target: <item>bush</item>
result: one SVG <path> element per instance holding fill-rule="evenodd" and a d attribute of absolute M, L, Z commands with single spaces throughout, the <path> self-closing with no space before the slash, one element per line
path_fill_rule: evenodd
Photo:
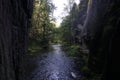
<path fill-rule="evenodd" d="M 80 55 L 80 45 L 64 45 L 63 47 L 63 51 L 64 49 L 68 54 L 68 56 L 73 56 L 74 57 Z"/>

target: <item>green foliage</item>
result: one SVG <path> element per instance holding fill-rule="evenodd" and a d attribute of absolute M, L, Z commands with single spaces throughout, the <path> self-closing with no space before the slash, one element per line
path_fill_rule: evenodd
<path fill-rule="evenodd" d="M 76 38 L 75 40 L 76 36 L 76 31 L 77 23 L 76 25 L 77 20 L 76 22 L 77 18 L 78 12 L 78 5 L 77 5 L 74 3 L 72 3 L 72 7 L 70 4 L 71 9 L 70 7 L 69 15 L 68 15 L 65 17 L 64 17 L 60 27 L 61 33 L 62 31 L 61 35 L 61 39 L 63 43 L 72 44 L 76 44 Z"/>
<path fill-rule="evenodd" d="M 52 18 L 52 13 L 55 7 L 54 6 L 50 0 L 35 0 L 34 3 L 34 7 L 33 11 L 32 20 L 31 19 L 32 23 L 32 27 L 30 28 L 29 39 L 30 39 L 29 44 L 30 44 L 29 46 L 30 48 L 28 49 L 32 50 L 36 48 L 39 46 L 40 48 L 44 48 L 48 47 L 48 45 L 50 41 L 51 39 L 52 41 L 52 37 L 51 36 L 54 32 L 54 26 L 55 26 L 53 22 L 52 24 L 52 20 L 53 16 Z M 34 48 L 31 47 L 35 46 L 34 47 Z M 37 47 L 35 47 L 36 45 Z"/>
<path fill-rule="evenodd" d="M 56 28 L 52 28 L 54 29 L 52 34 L 51 35 L 51 39 L 50 43 L 52 44 L 57 43 L 61 43 L 60 39 L 61 33 L 59 28 L 55 27 Z"/>
<path fill-rule="evenodd" d="M 61 25 L 60 29 L 62 33 L 61 34 L 61 39 L 63 43 L 67 43 L 70 44 L 71 40 L 71 32 L 70 28 L 71 24 L 70 26 L 70 20 L 69 22 L 70 19 L 69 18 L 71 17 L 67 16 L 63 21 L 61 24 Z"/>
<path fill-rule="evenodd" d="M 79 45 L 72 45 L 72 47 L 71 45 L 68 51 L 68 52 L 70 56 L 74 56 L 81 53 L 79 53 L 80 47 Z"/>
<path fill-rule="evenodd" d="M 72 46 L 68 45 L 64 45 L 63 47 L 63 51 L 64 49 L 68 54 L 68 56 L 75 57 L 79 55 L 80 55 L 80 46 L 78 45 L 70 45 Z"/>

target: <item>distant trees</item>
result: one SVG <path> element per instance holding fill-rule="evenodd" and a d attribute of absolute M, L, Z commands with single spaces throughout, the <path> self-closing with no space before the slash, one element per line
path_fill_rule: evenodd
<path fill-rule="evenodd" d="M 65 17 L 64 17 L 62 22 L 61 25 L 62 38 L 63 42 L 64 44 L 64 42 L 70 44 L 79 44 L 81 41 L 80 37 L 80 33 L 82 32 L 84 22 L 86 18 L 87 13 L 85 12 L 87 12 L 87 8 L 88 0 L 83 0 L 85 1 L 81 1 L 81 4 L 80 2 L 78 6 L 77 4 L 73 2 L 73 5 L 72 5 L 68 15 Z M 65 9 L 67 9 L 66 7 Z"/>

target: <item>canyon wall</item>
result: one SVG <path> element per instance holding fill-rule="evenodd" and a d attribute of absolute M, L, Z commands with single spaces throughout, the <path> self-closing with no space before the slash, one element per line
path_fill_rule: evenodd
<path fill-rule="evenodd" d="M 28 30 L 30 26 L 30 21 L 32 13 L 32 9 L 33 1 L 31 0 L 0 0 L 0 80 L 24 80 L 24 65 L 21 63 L 25 60 L 25 56 L 27 51 L 28 31 Z"/>

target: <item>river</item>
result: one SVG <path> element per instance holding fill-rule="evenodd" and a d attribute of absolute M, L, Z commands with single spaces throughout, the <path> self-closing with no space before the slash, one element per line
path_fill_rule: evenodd
<path fill-rule="evenodd" d="M 56 45 L 50 45 L 53 47 L 53 51 L 48 52 L 41 55 L 39 56 L 41 57 L 37 56 L 37 60 L 36 58 L 35 63 L 37 66 L 32 72 L 28 80 L 79 80 L 77 79 L 78 75 L 78 74 L 75 69 L 75 64 L 72 58 L 68 57 L 65 52 L 61 50 L 61 45 L 60 44 Z"/>

